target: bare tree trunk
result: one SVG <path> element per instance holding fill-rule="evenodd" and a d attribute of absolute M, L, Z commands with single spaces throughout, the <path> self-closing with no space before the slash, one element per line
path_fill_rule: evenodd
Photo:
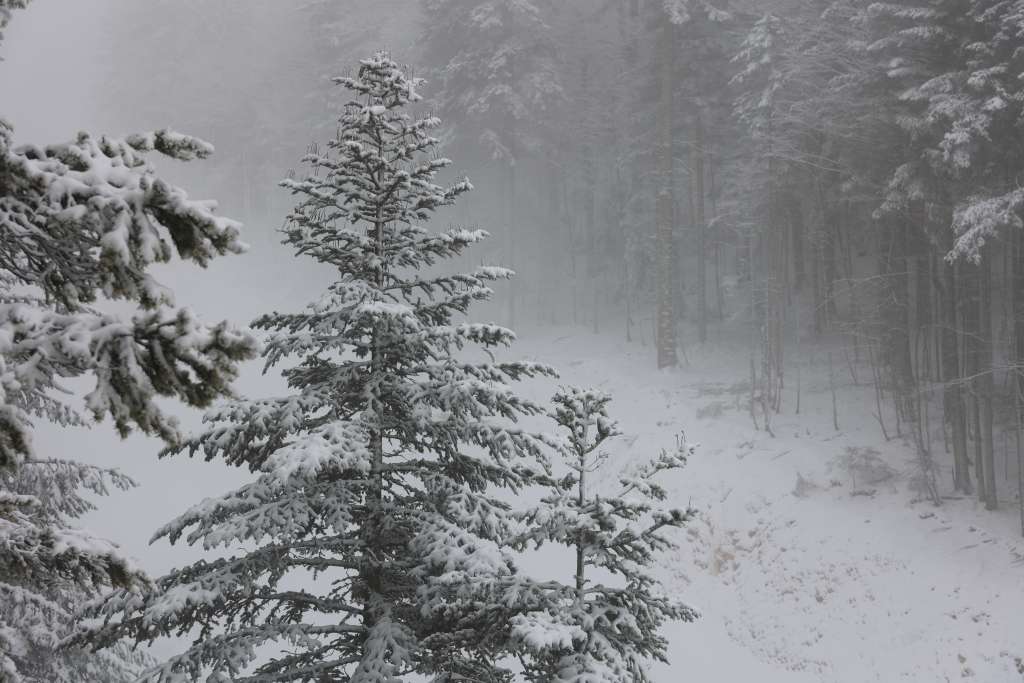
<path fill-rule="evenodd" d="M 964 264 L 960 270 L 963 277 L 963 290 L 961 320 L 963 331 L 964 361 L 964 374 L 969 391 L 969 418 L 973 442 L 975 478 L 978 500 L 983 502 L 987 500 L 986 486 L 984 421 L 981 401 L 985 389 L 981 376 L 983 370 L 982 320 L 981 267 L 971 264 Z"/>
<path fill-rule="evenodd" d="M 825 224 L 829 219 L 831 212 L 828 207 L 822 183 L 819 179 L 816 183 L 817 213 L 811 238 L 811 270 L 813 317 L 814 334 L 821 335 L 825 327 L 825 292 L 823 272 L 824 246 L 826 230 Z"/>
<path fill-rule="evenodd" d="M 694 222 L 697 233 L 698 325 L 698 337 L 701 344 L 707 341 L 707 313 L 706 232 L 704 173 L 705 161 L 705 135 L 703 117 L 699 101 L 695 106 L 694 119 L 694 143 L 691 150 L 691 181 L 695 199 L 695 208 Z"/>
<path fill-rule="evenodd" d="M 940 292 L 943 303 L 944 320 L 942 338 L 942 380 L 944 384 L 943 406 L 945 420 L 950 426 L 954 463 L 954 489 L 970 495 L 972 488 L 967 443 L 966 417 L 959 360 L 960 354 L 958 339 L 957 300 L 958 294 L 957 287 L 956 268 L 951 264 L 943 264 L 943 286 Z"/>
<path fill-rule="evenodd" d="M 775 160 L 773 146 L 773 132 L 774 116 L 769 112 L 767 123 L 767 168 L 768 172 L 767 191 L 767 223 L 762 232 L 762 254 L 764 258 L 764 321 L 762 339 L 762 381 L 764 385 L 763 396 L 767 410 L 777 412 L 781 410 L 782 391 L 784 386 L 783 341 L 784 317 L 788 277 L 786 265 L 787 237 L 788 231 L 783 228 L 780 213 L 781 202 L 777 185 Z"/>
<path fill-rule="evenodd" d="M 882 433 L 886 441 L 890 439 L 884 420 L 884 398 L 881 379 L 882 371 L 876 357 L 872 343 L 867 345 L 869 363 L 872 370 L 873 378 L 873 384 L 875 389 L 876 409 L 876 418 L 879 422 Z"/>
<path fill-rule="evenodd" d="M 932 318 L 932 290 L 931 251 L 927 243 L 922 243 L 914 259 L 915 280 L 914 285 L 915 309 L 914 324 L 920 339 L 920 344 L 915 343 L 915 352 L 919 356 L 916 364 L 917 376 L 920 381 L 926 381 L 931 380 L 933 337 L 934 322 Z"/>
<path fill-rule="evenodd" d="M 591 303 L 591 322 L 594 333 L 599 333 L 599 316 L 598 307 L 600 289 L 598 279 L 600 270 L 599 257 L 600 244 L 596 204 L 596 172 L 594 160 L 594 149 L 590 139 L 591 131 L 584 130 L 582 144 L 580 150 L 580 170 L 582 178 L 582 191 L 581 196 L 585 235 L 587 280 Z M 580 85 L 585 97 L 589 96 L 591 79 L 588 60 L 584 60 L 581 68 Z"/>
<path fill-rule="evenodd" d="M 835 385 L 834 369 L 832 357 L 832 353 L 828 352 L 829 374 L 829 382 L 832 401 L 833 422 L 836 432 L 840 429 L 838 420 L 837 397 Z"/>
<path fill-rule="evenodd" d="M 1013 342 L 1012 363 L 1015 367 L 1013 387 L 1014 392 L 1017 441 L 1018 493 L 1022 535 L 1024 535 L 1024 457 L 1022 457 L 1022 431 L 1024 431 L 1024 239 L 1019 230 L 1012 230 L 1012 284 L 1011 288 L 1013 332 Z"/>
<path fill-rule="evenodd" d="M 916 430 L 917 414 L 915 396 L 917 387 L 913 364 L 910 331 L 912 324 L 910 313 L 910 278 L 909 274 L 910 226 L 902 220 L 882 226 L 883 238 L 879 244 L 883 251 L 880 265 L 884 284 L 880 305 L 882 352 L 883 365 L 892 383 L 893 396 L 897 409 L 897 418 L 909 422 L 911 428 Z"/>
<path fill-rule="evenodd" d="M 793 290 L 801 292 L 806 276 L 806 269 L 804 253 L 805 228 L 802 204 L 797 196 L 789 195 L 789 210 L 791 230 L 791 250 L 793 265 Z"/>
<path fill-rule="evenodd" d="M 777 211 L 772 210 L 772 235 L 769 292 L 770 299 L 769 322 L 766 355 L 770 364 L 772 408 L 776 413 L 781 410 L 784 385 L 784 340 L 786 299 L 789 288 L 787 268 L 787 231 L 783 229 L 778 219 Z"/>
<path fill-rule="evenodd" d="M 568 304 L 570 309 L 572 321 L 574 325 L 579 323 L 579 311 L 580 267 L 578 261 L 577 239 L 572 200 L 569 184 L 563 176 L 559 183 L 560 219 L 565 235 L 565 258 L 569 265 L 571 283 L 568 294 Z"/>
<path fill-rule="evenodd" d="M 709 167 L 710 195 L 712 204 L 712 218 L 716 225 L 718 234 L 712 236 L 713 242 L 715 288 L 716 316 L 719 322 L 724 321 L 724 295 L 721 276 L 722 242 L 721 236 L 722 232 L 721 221 L 718 210 L 718 189 L 716 185 L 716 158 L 714 153 L 708 156 L 710 160 Z"/>
<path fill-rule="evenodd" d="M 980 269 L 980 298 L 981 307 L 979 319 L 981 328 L 979 343 L 981 347 L 980 362 L 981 366 L 979 379 L 980 389 L 979 399 L 981 412 L 981 437 L 983 448 L 985 484 L 985 504 L 987 510 L 996 510 L 998 505 L 994 462 L 993 405 L 993 397 L 995 386 L 993 372 L 992 302 L 991 298 L 992 279 L 991 250 L 988 250 Z"/>
<path fill-rule="evenodd" d="M 658 183 L 656 202 L 657 289 L 657 362 L 659 368 L 672 367 L 678 364 L 675 329 L 675 259 L 673 233 L 674 193 L 673 93 L 674 87 L 674 42 L 673 27 L 667 16 L 663 16 L 657 39 L 658 68 L 660 77 L 660 91 L 656 125 L 658 138 L 656 168 Z"/>
<path fill-rule="evenodd" d="M 830 213 L 830 220 L 826 220 L 826 224 L 821 246 L 823 266 L 824 305 L 823 316 L 826 327 L 838 318 L 835 283 L 839 276 L 838 272 L 837 251 L 841 246 L 841 224 L 843 216 L 843 206 L 835 206 Z"/>
<path fill-rule="evenodd" d="M 634 271 L 633 251 L 639 249 L 635 236 L 643 229 L 628 220 L 628 211 L 624 211 L 622 227 L 624 280 L 623 286 L 626 321 L 626 333 L 627 341 L 632 341 L 634 297 L 637 293 L 637 277 Z M 644 32 L 640 14 L 640 0 L 629 0 L 625 63 L 628 73 L 632 74 L 640 63 L 640 48 L 642 36 Z M 628 141 L 625 152 L 628 156 L 629 188 L 625 201 L 627 208 L 632 203 L 637 201 L 642 189 L 642 159 L 635 149 L 636 145 Z M 631 111 L 627 108 L 623 129 L 629 131 L 629 138 L 640 138 L 641 131 L 637 122 Z"/>

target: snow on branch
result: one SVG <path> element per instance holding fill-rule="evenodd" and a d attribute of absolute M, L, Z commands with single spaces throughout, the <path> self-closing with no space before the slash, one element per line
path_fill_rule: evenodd
<path fill-rule="evenodd" d="M 1024 225 L 1021 214 L 1024 209 L 1024 190 L 1020 188 L 996 197 L 979 197 L 969 200 L 955 209 L 952 227 L 957 236 L 953 247 L 946 257 L 949 262 L 962 258 L 974 263 L 979 263 L 982 257 L 981 252 L 988 240 L 998 237 L 1001 231 L 1023 229 Z"/>

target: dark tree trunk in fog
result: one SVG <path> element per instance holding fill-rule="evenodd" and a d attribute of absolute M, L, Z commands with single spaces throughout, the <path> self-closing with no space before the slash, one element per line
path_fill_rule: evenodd
<path fill-rule="evenodd" d="M 1011 232 L 1012 247 L 1011 285 L 1013 340 L 1011 364 L 1014 368 L 1012 384 L 1014 395 L 1015 416 L 1017 439 L 1018 493 L 1020 499 L 1021 521 L 1021 529 L 1024 534 L 1024 472 L 1021 455 L 1022 426 L 1024 426 L 1024 365 L 1024 237 L 1018 229 Z"/>
<path fill-rule="evenodd" d="M 657 39 L 657 58 L 659 77 L 659 99 L 657 108 L 656 197 L 656 275 L 657 319 L 656 328 L 657 361 L 659 369 L 678 365 L 675 331 L 675 255 L 673 245 L 674 189 L 674 142 L 673 135 L 674 103 L 674 34 L 673 27 L 667 16 L 663 16 Z"/>
<path fill-rule="evenodd" d="M 580 153 L 580 171 L 582 179 L 582 207 L 584 238 L 586 253 L 587 287 L 590 300 L 592 330 L 595 334 L 600 332 L 599 317 L 600 272 L 602 267 L 600 230 L 597 222 L 596 191 L 597 180 L 594 147 L 591 138 L 593 131 L 585 130 Z M 584 61 L 581 70 L 581 87 L 585 97 L 589 102 L 590 86 L 590 78 L 589 61 Z"/>
<path fill-rule="evenodd" d="M 628 141 L 622 152 L 626 159 L 625 167 L 628 177 L 620 226 L 622 243 L 623 275 L 622 289 L 625 312 L 626 340 L 633 341 L 634 312 L 639 288 L 639 280 L 636 256 L 643 249 L 642 242 L 637 236 L 645 233 L 648 224 L 640 224 L 632 208 L 643 190 L 642 172 L 643 168 L 643 157 L 638 151 L 636 141 L 641 138 L 644 128 L 631 106 L 624 109 L 623 130 L 628 132 Z M 633 74 L 641 62 L 640 53 L 644 30 L 640 15 L 640 0 L 630 0 L 628 7 L 628 17 L 624 17 L 625 53 L 624 64 L 629 74 Z M 632 96 L 632 81 L 629 81 L 629 91 Z"/>
<path fill-rule="evenodd" d="M 767 117 L 767 148 L 765 153 L 767 160 L 767 216 L 760 235 L 761 244 L 764 304 L 761 317 L 762 393 L 766 412 L 780 412 L 784 383 L 784 321 L 789 280 L 786 268 L 788 231 L 783 228 L 780 191 L 777 179 L 778 165 L 774 145 L 775 112 L 769 111 Z"/>
<path fill-rule="evenodd" d="M 973 442 L 973 461 L 977 496 L 980 501 L 986 501 L 986 492 L 984 423 L 981 406 L 982 393 L 984 389 L 979 373 L 982 372 L 982 296 L 980 291 L 981 281 L 981 268 L 973 264 L 965 264 L 959 269 L 962 277 L 961 322 L 963 333 L 964 383 L 968 391 L 967 407 L 970 432 Z"/>
<path fill-rule="evenodd" d="M 912 430 L 916 428 L 916 379 L 914 374 L 910 332 L 912 321 L 910 314 L 910 278 L 909 273 L 910 227 L 905 220 L 893 218 L 884 222 L 880 227 L 883 237 L 880 243 L 882 250 L 880 261 L 883 275 L 883 286 L 879 303 L 880 337 L 883 365 L 890 380 L 898 418 L 907 421 Z"/>
<path fill-rule="evenodd" d="M 516 227 L 515 223 L 516 207 L 516 164 L 510 160 L 502 164 L 503 178 L 500 185 L 504 232 L 504 245 L 505 259 L 509 267 L 514 270 L 518 265 L 516 257 Z M 509 327 L 515 327 L 517 310 L 517 298 L 518 292 L 517 277 L 513 277 L 509 282 L 509 289 L 507 299 L 507 317 Z"/>
<path fill-rule="evenodd" d="M 954 264 L 942 263 L 942 288 L 940 292 L 942 302 L 943 322 L 943 330 L 941 338 L 942 381 L 944 386 L 943 403 L 945 421 L 949 425 L 954 462 L 953 467 L 954 485 L 955 489 L 967 494 L 972 492 L 969 455 L 967 449 L 967 426 L 963 386 L 961 382 L 960 359 L 958 308 L 958 287 L 957 268 Z"/>
<path fill-rule="evenodd" d="M 839 318 L 839 314 L 836 299 L 836 283 L 839 278 L 839 253 L 843 246 L 842 238 L 844 221 L 850 208 L 847 202 L 838 202 L 832 207 L 831 220 L 826 220 L 822 237 L 822 242 L 824 301 L 824 313 L 826 327 Z M 845 274 L 852 280 L 852 271 Z"/>
<path fill-rule="evenodd" d="M 979 401 L 981 416 L 981 435 L 985 489 L 984 502 L 987 510 L 994 510 L 998 507 L 994 458 L 994 409 L 993 396 L 995 388 L 993 360 L 992 307 L 992 259 L 994 255 L 989 247 L 986 252 L 980 268 L 980 313 L 979 317 L 981 332 L 978 342 L 981 349 L 979 375 Z"/>
<path fill-rule="evenodd" d="M 805 237 L 805 230 L 803 206 L 798 196 L 790 194 L 788 198 L 788 205 L 791 230 L 791 252 L 793 267 L 793 288 L 797 293 L 802 290 L 806 278 L 805 251 L 804 247 Z"/>
<path fill-rule="evenodd" d="M 918 378 L 923 381 L 933 380 L 933 365 L 932 360 L 934 345 L 933 294 L 932 251 L 929 244 L 923 240 L 918 243 L 918 250 L 913 259 L 914 273 L 914 323 L 916 330 L 913 346 L 916 361 L 915 366 Z"/>
<path fill-rule="evenodd" d="M 698 338 L 703 345 L 707 340 L 707 279 L 706 266 L 707 260 L 704 174 L 705 170 L 705 136 L 702 107 L 699 102 L 695 105 L 694 118 L 694 139 L 691 155 L 691 180 L 694 197 L 694 210 L 693 221 L 697 234 L 697 275 L 698 285 L 697 289 L 698 303 Z"/>
<path fill-rule="evenodd" d="M 994 389 L 991 318 L 991 251 L 986 247 L 981 265 L 965 264 L 960 271 L 964 273 L 965 291 L 962 313 L 966 364 L 965 375 L 969 380 L 974 438 L 975 476 L 978 500 L 984 502 L 988 509 L 994 509 L 997 505 L 994 457 L 993 416 L 993 393 Z"/>
<path fill-rule="evenodd" d="M 811 270 L 810 277 L 812 285 L 813 323 L 815 333 L 819 335 L 824 332 L 826 325 L 825 317 L 827 292 L 824 280 L 825 272 L 823 261 L 829 221 L 835 220 L 836 208 L 827 201 L 822 181 L 815 182 L 815 194 L 817 201 L 817 208 L 812 235 L 810 240 L 811 256 L 810 266 Z"/>
<path fill-rule="evenodd" d="M 709 167 L 710 194 L 712 209 L 712 219 L 716 226 L 716 234 L 712 235 L 713 244 L 716 315 L 718 322 L 723 322 L 725 317 L 724 310 L 725 306 L 722 282 L 722 232 L 723 220 L 719 213 L 718 200 L 718 189 L 716 185 L 716 162 L 715 151 L 708 155 Z"/>

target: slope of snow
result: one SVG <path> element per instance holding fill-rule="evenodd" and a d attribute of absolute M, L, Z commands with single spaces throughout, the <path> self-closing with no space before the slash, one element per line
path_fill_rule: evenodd
<path fill-rule="evenodd" d="M 595 386 L 613 394 L 610 412 L 625 434 L 611 449 L 625 469 L 632 457 L 649 456 L 670 445 L 680 429 L 703 447 L 671 483 L 680 504 L 689 499 L 707 514 L 691 528 L 678 556 L 664 558 L 663 572 L 669 586 L 704 613 L 700 622 L 670 626 L 673 665 L 655 667 L 655 680 L 665 683 L 681 680 L 787 682 L 949 681 L 967 679 L 996 683 L 1024 680 L 1024 565 L 1024 544 L 1017 538 L 1015 503 L 998 513 L 986 513 L 971 500 L 949 500 L 941 507 L 918 501 L 909 484 L 911 450 L 899 440 L 884 441 L 875 416 L 871 387 L 855 386 L 847 369 L 837 370 L 839 432 L 834 427 L 826 359 L 809 355 L 802 359 L 801 415 L 795 415 L 796 379 L 791 368 L 782 413 L 773 420 L 774 437 L 755 429 L 748 410 L 749 390 L 744 376 L 749 360 L 743 348 L 711 343 L 706 350 L 688 348 L 689 366 L 663 373 L 653 369 L 653 349 L 619 342 L 578 329 L 549 330 L 523 336 L 513 355 L 526 353 L 560 368 L 562 383 Z M 855 496 L 848 474 L 834 465 L 847 447 L 872 448 L 899 473 L 891 479 L 873 484 L 858 483 Z"/>
<path fill-rule="evenodd" d="M 554 384 L 593 386 L 613 394 L 610 410 L 625 435 L 608 447 L 622 468 L 674 444 L 674 435 L 684 428 L 689 439 L 702 445 L 690 464 L 669 482 L 680 504 L 688 500 L 706 513 L 683 537 L 679 556 L 665 557 L 661 569 L 670 588 L 703 613 L 698 623 L 670 625 L 672 664 L 653 667 L 655 683 L 691 680 L 712 683 L 832 683 L 977 681 L 981 683 L 1022 683 L 1024 647 L 1024 551 L 1011 492 L 1001 491 L 1005 509 L 993 515 L 971 500 L 949 500 L 940 508 L 915 500 L 906 475 L 872 486 L 874 496 L 854 495 L 847 474 L 829 466 L 849 447 L 873 447 L 895 468 L 909 472 L 911 453 L 904 443 L 882 439 L 870 386 L 853 386 L 850 374 L 836 355 L 840 431 L 834 430 L 826 357 L 808 353 L 802 362 L 801 415 L 795 415 L 795 367 L 790 367 L 782 414 L 774 419 L 775 438 L 754 429 L 748 411 L 747 350 L 716 340 L 704 351 L 688 346 L 689 366 L 665 373 L 654 369 L 653 348 L 623 342 L 613 332 L 599 337 L 582 328 L 525 329 L 507 356 L 532 358 L 556 366 L 563 376 Z M 217 495 L 248 480 L 248 473 L 186 457 L 156 461 L 157 442 L 137 435 L 122 443 L 106 428 L 41 431 L 40 452 L 61 452 L 98 464 L 119 466 L 141 483 L 140 488 L 105 499 L 84 523 L 123 545 L 156 575 L 199 556 L 202 549 L 146 543 L 155 529 L 205 497 Z M 248 365 L 237 389 L 257 396 L 280 390 L 276 379 L 258 377 L 258 364 Z M 160 657 L 176 653 L 181 643 L 159 641 L 153 651 Z M 528 387 L 532 398 L 547 399 L 555 387 L 549 383 Z"/>

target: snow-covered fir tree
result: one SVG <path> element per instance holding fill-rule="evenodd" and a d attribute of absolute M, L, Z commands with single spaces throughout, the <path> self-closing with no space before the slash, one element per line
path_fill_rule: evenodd
<path fill-rule="evenodd" d="M 513 167 L 517 160 L 550 140 L 539 127 L 549 113 L 563 103 L 564 95 L 558 72 L 558 47 L 553 38 L 549 21 L 553 3 L 549 0 L 428 0 L 424 4 L 423 42 L 426 60 L 439 79 L 440 89 L 437 99 L 444 115 L 465 120 L 463 126 L 454 132 L 457 137 L 472 136 L 472 148 L 484 150 L 492 159 Z"/>
<path fill-rule="evenodd" d="M 775 109 L 775 97 L 782 84 L 782 71 L 780 67 L 783 32 L 783 25 L 778 17 L 767 13 L 749 31 L 733 61 L 739 68 L 730 83 L 739 91 L 735 104 L 735 114 L 749 131 L 752 138 L 759 146 L 771 146 L 772 136 L 778 133 L 772 128 L 777 125 Z"/>
<path fill-rule="evenodd" d="M 208 413 L 209 430 L 188 442 L 185 450 L 253 469 L 259 477 L 232 493 L 202 502 L 157 532 L 156 537 L 230 550 L 231 556 L 197 562 L 160 578 L 154 591 L 124 591 L 91 610 L 106 622 L 88 635 L 101 645 L 125 638 L 146 642 L 163 635 L 192 633 L 189 648 L 148 673 L 144 681 L 396 681 L 414 671 L 441 680 L 496 680 L 507 614 L 519 600 L 508 546 L 518 526 L 516 516 L 495 496 L 521 487 L 544 473 L 544 442 L 516 424 L 517 418 L 545 411 L 513 393 L 508 382 L 552 371 L 543 365 L 469 356 L 467 346 L 487 349 L 511 343 L 514 333 L 498 326 L 459 321 L 471 303 L 490 297 L 489 281 L 512 276 L 506 269 L 485 266 L 470 274 L 440 275 L 433 267 L 485 238 L 484 231 L 456 229 L 434 234 L 419 225 L 471 187 L 467 180 L 442 188 L 433 179 L 450 161 L 435 155 L 437 118 L 411 116 L 419 82 L 383 53 L 360 63 L 357 75 L 336 80 L 352 94 L 332 141 L 305 159 L 313 169 L 308 177 L 283 183 L 301 199 L 285 227 L 286 241 L 301 256 L 332 268 L 338 277 L 322 296 L 300 312 L 265 314 L 254 325 L 268 332 L 265 351 L 268 368 L 291 358 L 296 363 L 282 371 L 293 392 L 278 398 L 233 401 Z"/>
<path fill-rule="evenodd" d="M 76 623 L 75 608 L 112 586 L 141 585 L 146 580 L 114 546 L 75 526 L 75 518 L 92 508 L 86 494 L 105 494 L 109 486 L 125 487 L 131 482 L 121 475 L 35 452 L 31 443 L 35 420 L 65 425 L 87 425 L 64 384 L 73 378 L 91 378 L 95 385 L 86 398 L 86 410 L 98 419 L 109 415 L 122 435 L 135 427 L 173 443 L 179 439 L 176 422 L 153 402 L 159 395 L 202 407 L 226 391 L 238 361 L 254 354 L 254 339 L 225 325 L 204 326 L 186 309 L 174 309 L 171 294 L 148 273 L 149 266 L 179 257 L 205 266 L 215 256 L 242 250 L 237 223 L 216 215 L 214 203 L 190 200 L 185 192 L 157 176 L 145 156 L 154 150 L 181 161 L 208 156 L 213 148 L 198 140 L 166 130 L 119 140 L 79 134 L 73 142 L 42 147 L 13 145 L 13 128 L 0 118 L 0 569 L 0 682 L 132 681 L 146 659 L 123 648 L 100 654 L 58 647 Z M 102 310 L 111 299 L 136 306 L 136 314 L 130 321 Z M 12 10 L 25 8 L 28 0 L 0 0 L 0 32 L 8 24 Z"/>
<path fill-rule="evenodd" d="M 668 509 L 659 505 L 668 495 L 655 479 L 662 472 L 683 467 L 695 448 L 681 439 L 674 451 L 663 451 L 660 456 L 620 479 L 621 489 L 602 497 L 590 479 L 608 459 L 601 446 L 619 432 L 606 411 L 610 396 L 596 391 L 571 388 L 554 395 L 554 417 L 565 434 L 561 452 L 572 472 L 534 509 L 524 516 L 530 529 L 526 536 L 538 545 L 549 541 L 575 550 L 574 585 L 546 584 L 545 599 L 530 612 L 512 617 L 513 640 L 519 644 L 529 680 L 574 683 L 619 683 L 648 680 L 645 667 L 647 657 L 666 662 L 666 640 L 658 631 L 666 620 L 694 621 L 698 615 L 692 608 L 659 593 L 657 582 L 648 571 L 656 553 L 675 547 L 665 529 L 684 526 L 696 513 L 693 509 Z"/>
<path fill-rule="evenodd" d="M 883 66 L 883 72 L 894 91 L 895 120 L 907 137 L 907 152 L 888 180 L 887 197 L 881 208 L 884 213 L 904 212 L 911 204 L 924 202 L 930 214 L 942 214 L 941 229 L 946 232 L 951 226 L 956 238 L 948 256 L 980 263 L 984 244 L 1024 225 L 1020 217 L 1024 207 L 1024 194 L 1010 169 L 1022 152 L 1018 132 L 1024 97 L 1021 86 L 1020 26 L 1024 5 L 1002 0 L 943 0 L 924 3 L 878 3 L 869 5 L 862 16 L 874 39 L 865 49 Z M 945 214 L 945 203 L 955 204 L 951 222 Z M 949 237 L 941 235 L 938 243 L 946 245 Z"/>
<path fill-rule="evenodd" d="M 95 507 L 88 495 L 106 496 L 111 488 L 126 489 L 135 483 L 115 470 L 106 470 L 70 461 L 33 459 L 12 472 L 0 472 L 0 606 L 0 681 L 7 683 L 112 683 L 132 681 L 150 661 L 142 654 L 123 646 L 99 654 L 61 646 L 61 641 L 74 630 L 76 609 L 85 601 L 113 586 L 145 585 L 146 579 L 117 547 L 74 525 L 75 520 Z"/>

